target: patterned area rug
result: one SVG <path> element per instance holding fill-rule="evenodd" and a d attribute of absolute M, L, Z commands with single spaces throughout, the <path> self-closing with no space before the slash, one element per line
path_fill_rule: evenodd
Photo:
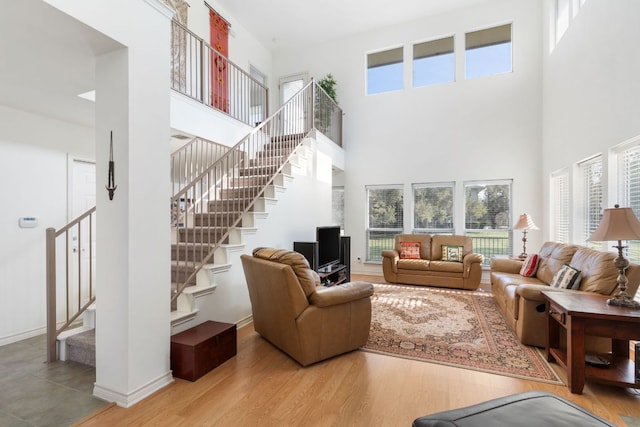
<path fill-rule="evenodd" d="M 417 286 L 374 284 L 375 293 L 372 299 L 372 322 L 369 340 L 364 350 L 496 374 L 557 384 L 563 384 L 544 358 L 541 352 L 534 347 L 523 346 L 508 326 L 491 293 L 479 291 L 474 292 Z"/>

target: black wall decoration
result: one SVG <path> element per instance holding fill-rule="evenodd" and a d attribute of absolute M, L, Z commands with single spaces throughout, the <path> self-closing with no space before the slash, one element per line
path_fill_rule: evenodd
<path fill-rule="evenodd" d="M 113 133 L 111 130 L 110 141 L 110 152 L 108 168 L 108 184 L 104 187 L 107 189 L 110 200 L 113 200 L 114 195 L 117 185 L 115 185 L 114 174 L 113 148 Z"/>

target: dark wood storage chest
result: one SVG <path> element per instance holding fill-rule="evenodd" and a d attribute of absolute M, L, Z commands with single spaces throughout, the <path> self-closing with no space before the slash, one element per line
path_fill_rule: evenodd
<path fill-rule="evenodd" d="M 236 325 L 212 321 L 208 321 L 172 336 L 170 350 L 171 368 L 175 377 L 191 381 L 196 380 L 235 355 L 237 351 L 237 340 Z"/>

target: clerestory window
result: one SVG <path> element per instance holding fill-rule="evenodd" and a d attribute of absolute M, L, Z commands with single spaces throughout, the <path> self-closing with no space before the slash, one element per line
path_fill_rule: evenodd
<path fill-rule="evenodd" d="M 465 58 L 465 75 L 466 79 L 470 79 L 504 73 L 508 73 L 512 71 L 512 24 L 508 24 L 500 26 L 472 32 L 466 33 L 465 38 L 466 53 Z"/>
<path fill-rule="evenodd" d="M 403 48 L 399 47 L 394 49 L 373 53 L 367 54 L 367 95 L 403 89 Z"/>

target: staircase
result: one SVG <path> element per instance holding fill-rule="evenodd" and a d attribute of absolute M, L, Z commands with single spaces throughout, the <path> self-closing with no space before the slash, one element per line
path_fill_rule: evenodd
<path fill-rule="evenodd" d="M 229 180 L 229 186 L 220 190 L 220 199 L 208 201 L 201 211 L 192 213 L 178 222 L 184 226 L 174 228 L 172 248 L 172 266 L 171 271 L 172 293 L 178 297 L 172 299 L 172 325 L 176 326 L 193 318 L 197 313 L 197 299 L 216 291 L 215 276 L 224 272 L 232 267 L 228 262 L 227 248 L 243 244 L 241 232 L 254 227 L 256 215 L 265 215 L 266 201 L 276 199 L 277 189 L 284 189 L 290 158 L 296 150 L 304 152 L 304 148 L 299 148 L 304 138 L 302 133 L 281 138 L 274 138 L 257 153 L 255 159 L 240 165 L 229 174 L 235 177 Z M 182 291 L 178 293 L 182 284 Z"/>
<path fill-rule="evenodd" d="M 267 216 L 267 206 L 277 200 L 277 193 L 285 191 L 286 182 L 291 179 L 291 169 L 297 161 L 309 157 L 305 142 L 313 128 L 314 117 L 313 108 L 317 85 L 312 81 L 275 113 L 233 147 L 204 156 L 195 156 L 183 150 L 177 157 L 179 161 L 172 168 L 174 195 L 171 199 L 172 225 L 171 266 L 171 322 L 174 327 L 195 319 L 204 296 L 212 294 L 216 289 L 215 277 L 231 269 L 229 253 L 243 248 L 242 235 L 255 229 L 256 219 Z M 95 339 L 93 329 L 96 320 L 91 320 L 92 309 L 83 315 L 83 326 L 66 332 L 58 333 L 58 347 L 61 360 L 74 360 L 87 364 L 95 364 Z"/>

